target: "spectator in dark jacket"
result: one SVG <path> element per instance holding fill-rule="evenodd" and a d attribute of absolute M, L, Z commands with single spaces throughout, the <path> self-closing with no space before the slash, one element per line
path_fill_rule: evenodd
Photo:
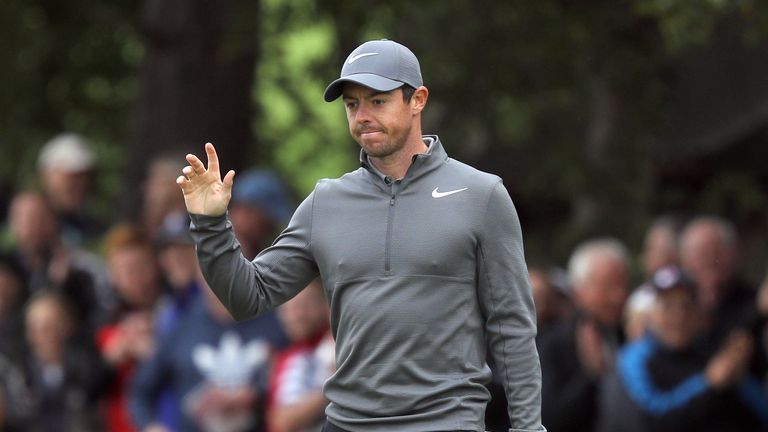
<path fill-rule="evenodd" d="M 737 273 L 737 239 L 736 232 L 732 225 L 724 220 L 710 216 L 697 218 L 688 224 L 681 235 L 681 267 L 696 283 L 699 302 L 712 319 L 707 335 L 712 343 L 719 344 L 737 327 L 748 328 L 754 325 L 757 314 L 756 291 L 742 280 Z"/>
<path fill-rule="evenodd" d="M 104 318 L 109 295 L 104 292 L 107 288 L 99 283 L 103 269 L 100 260 L 91 254 L 67 246 L 61 239 L 59 223 L 51 206 L 41 194 L 33 192 L 21 192 L 14 196 L 9 211 L 9 225 L 14 244 L 12 250 L 8 251 L 13 263 L 22 271 L 29 295 L 44 290 L 56 291 L 65 296 L 74 309 L 77 330 L 84 337 L 89 337 Z"/>
<path fill-rule="evenodd" d="M 703 318 L 696 300 L 696 287 L 676 266 L 659 269 L 648 285 L 655 293 L 649 329 L 643 338 L 626 346 L 621 352 L 617 367 L 603 385 L 598 432 L 652 432 L 695 431 L 700 432 L 761 431 L 761 418 L 768 420 L 768 401 L 758 381 L 746 374 L 752 342 L 749 335 L 742 331 L 733 334 L 719 352 L 711 358 L 701 338 Z"/>
<path fill-rule="evenodd" d="M 15 362 L 19 361 L 24 351 L 24 329 L 23 310 L 27 295 L 22 272 L 8 259 L 0 258 L 0 354 Z"/>
<path fill-rule="evenodd" d="M 577 248 L 570 260 L 568 269 L 574 303 L 577 311 L 574 317 L 551 331 L 538 342 L 542 368 L 542 412 L 543 422 L 550 432 L 592 432 L 597 414 L 597 404 L 601 377 L 612 367 L 614 357 L 623 339 L 621 332 L 621 320 L 629 284 L 627 251 L 621 243 L 612 239 L 600 239 L 587 242 Z"/>
<path fill-rule="evenodd" d="M 26 382 L 31 404 L 30 415 L 24 430 L 38 432 L 75 432 L 104 431 L 100 410 L 96 402 L 103 393 L 104 386 L 108 383 L 106 371 L 94 347 L 86 342 L 74 339 L 72 314 L 64 297 L 57 293 L 41 291 L 33 297 L 26 309 L 26 333 L 29 355 L 24 365 Z"/>
<path fill-rule="evenodd" d="M 686 226 L 681 237 L 681 267 L 696 282 L 698 301 L 710 319 L 704 335 L 713 351 L 719 349 L 735 329 L 744 329 L 756 340 L 760 340 L 762 322 L 757 306 L 757 290 L 741 278 L 738 272 L 738 240 L 735 228 L 727 221 L 716 217 L 706 216 L 695 219 Z M 768 368 L 768 361 L 762 350 L 754 350 L 749 366 L 750 370 L 757 376 L 764 376 Z"/>

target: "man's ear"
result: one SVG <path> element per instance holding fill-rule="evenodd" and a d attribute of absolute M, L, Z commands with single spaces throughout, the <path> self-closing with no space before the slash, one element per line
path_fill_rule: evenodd
<path fill-rule="evenodd" d="M 429 94 L 428 90 L 425 86 L 421 86 L 416 88 L 411 100 L 412 114 L 419 114 L 423 110 L 426 105 L 428 98 Z"/>

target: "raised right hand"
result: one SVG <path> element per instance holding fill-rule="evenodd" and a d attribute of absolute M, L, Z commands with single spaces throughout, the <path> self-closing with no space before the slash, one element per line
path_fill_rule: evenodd
<path fill-rule="evenodd" d="M 192 214 L 212 216 L 219 216 L 225 214 L 230 199 L 235 172 L 231 170 L 221 179 L 218 158 L 214 146 L 210 143 L 206 143 L 205 148 L 208 161 L 208 168 L 206 168 L 201 160 L 194 155 L 190 154 L 186 155 L 186 160 L 190 164 L 182 169 L 183 175 L 178 177 L 176 181 L 182 190 L 187 211 Z"/>
<path fill-rule="evenodd" d="M 593 322 L 587 321 L 579 324 L 576 330 L 577 353 L 583 369 L 589 376 L 598 377 L 603 373 L 608 365 L 605 357 L 603 343 L 598 326 Z"/>
<path fill-rule="evenodd" d="M 724 388 L 741 378 L 747 369 L 753 348 L 753 341 L 751 336 L 744 330 L 735 330 L 728 338 L 722 348 L 710 359 L 705 370 L 705 376 L 710 384 L 716 388 Z"/>

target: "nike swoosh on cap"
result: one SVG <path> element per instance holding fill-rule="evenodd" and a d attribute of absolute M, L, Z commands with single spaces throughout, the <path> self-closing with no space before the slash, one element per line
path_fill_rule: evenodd
<path fill-rule="evenodd" d="M 351 64 L 357 60 L 361 58 L 374 55 L 378 55 L 380 53 L 373 52 L 371 53 L 364 53 L 352 56 L 348 59 L 347 64 Z"/>
<path fill-rule="evenodd" d="M 440 198 L 448 196 L 468 189 L 467 187 L 450 191 L 443 192 L 439 192 L 437 186 L 432 192 L 432 194 L 431 194 L 433 198 Z"/>

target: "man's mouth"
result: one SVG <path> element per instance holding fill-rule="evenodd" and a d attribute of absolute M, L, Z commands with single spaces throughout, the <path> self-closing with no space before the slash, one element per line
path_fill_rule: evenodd
<path fill-rule="evenodd" d="M 381 130 L 371 129 L 368 129 L 359 131 L 360 136 L 372 135 L 378 133 L 382 133 L 382 131 Z"/>

